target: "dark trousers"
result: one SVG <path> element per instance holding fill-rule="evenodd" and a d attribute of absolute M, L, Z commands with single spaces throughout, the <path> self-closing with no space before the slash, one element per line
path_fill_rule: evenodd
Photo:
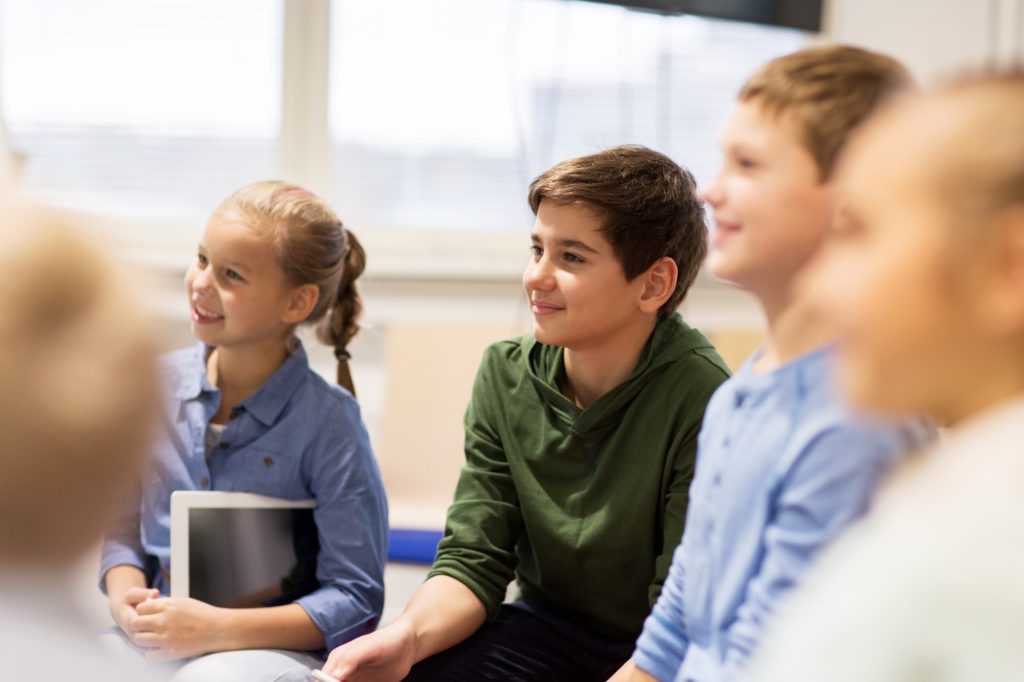
<path fill-rule="evenodd" d="M 494 680 L 536 682 L 604 682 L 632 655 L 634 639 L 619 640 L 602 637 L 535 603 L 520 601 L 502 606 L 497 616 L 464 641 L 415 665 L 405 682 L 475 682 L 481 680 Z"/>

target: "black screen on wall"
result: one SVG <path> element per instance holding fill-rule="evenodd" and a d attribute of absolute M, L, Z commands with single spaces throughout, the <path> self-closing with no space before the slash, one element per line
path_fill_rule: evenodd
<path fill-rule="evenodd" d="M 822 0 L 588 0 L 608 4 L 612 4 L 666 14 L 689 14 L 800 29 L 806 31 L 817 32 L 821 30 Z"/>

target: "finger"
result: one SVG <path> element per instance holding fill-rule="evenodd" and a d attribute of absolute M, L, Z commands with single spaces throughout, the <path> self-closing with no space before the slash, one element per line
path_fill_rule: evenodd
<path fill-rule="evenodd" d="M 143 616 L 139 615 L 132 618 L 129 624 L 132 632 L 157 632 L 163 629 L 163 623 L 161 618 L 155 615 Z"/>
<path fill-rule="evenodd" d="M 166 609 L 170 602 L 169 598 L 152 598 L 141 602 L 136 607 L 136 611 L 141 615 L 150 615 L 159 613 Z"/>
<path fill-rule="evenodd" d="M 136 587 L 126 591 L 124 595 L 124 602 L 132 606 L 134 606 L 139 603 L 150 597 L 151 593 L 155 591 L 146 588 Z"/>
<path fill-rule="evenodd" d="M 148 649 L 155 649 L 161 647 L 164 642 L 164 638 L 160 634 L 149 632 L 135 633 L 132 638 L 133 643 L 140 647 Z"/>

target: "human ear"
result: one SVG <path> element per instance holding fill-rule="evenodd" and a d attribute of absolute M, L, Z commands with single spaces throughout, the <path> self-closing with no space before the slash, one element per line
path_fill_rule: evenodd
<path fill-rule="evenodd" d="M 998 334 L 1024 332 L 1024 205 L 1019 205 L 1000 213 L 985 229 L 992 237 L 979 255 L 976 284 L 977 299 L 974 305 L 977 322 L 988 332 Z"/>
<path fill-rule="evenodd" d="M 666 256 L 659 259 L 644 272 L 639 277 L 642 283 L 639 301 L 639 308 L 646 313 L 656 313 L 675 291 L 679 275 L 678 266 L 674 259 Z"/>
<path fill-rule="evenodd" d="M 289 294 L 286 306 L 282 314 L 282 321 L 287 324 L 297 324 L 305 320 L 311 313 L 315 307 L 319 298 L 319 288 L 314 284 L 304 284 L 292 289 Z"/>

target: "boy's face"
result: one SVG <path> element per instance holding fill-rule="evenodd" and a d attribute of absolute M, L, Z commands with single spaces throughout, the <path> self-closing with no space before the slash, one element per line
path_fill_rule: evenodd
<path fill-rule="evenodd" d="M 714 180 L 703 189 L 703 198 L 711 207 L 715 224 L 708 263 L 710 270 L 716 277 L 733 282 L 757 294 L 787 294 L 792 278 L 815 252 L 830 221 L 831 206 L 828 188 L 820 179 L 816 162 L 799 140 L 795 130 L 785 119 L 766 113 L 757 101 L 737 102 L 729 117 L 721 139 L 722 165 Z"/>
<path fill-rule="evenodd" d="M 643 285 L 641 276 L 627 283 L 623 269 L 610 243 L 601 231 L 601 220 L 596 213 L 580 205 L 560 204 L 542 201 L 538 210 L 532 238 L 532 257 L 523 275 L 523 284 L 530 302 L 534 321 L 534 335 L 541 342 L 577 350 L 591 349 L 614 339 L 626 326 L 649 321 L 651 316 L 641 312 L 637 304 Z"/>
<path fill-rule="evenodd" d="M 836 180 L 842 208 L 828 239 L 802 284 L 840 331 L 840 377 L 850 398 L 861 407 L 886 413 L 927 412 L 948 419 L 954 419 L 951 407 L 979 378 L 967 369 L 972 355 L 983 351 L 974 332 L 968 282 L 954 267 L 953 223 L 935 191 L 933 168 L 943 161 L 929 150 L 936 138 L 921 129 L 922 117 L 901 116 L 872 128 L 852 145 Z"/>

